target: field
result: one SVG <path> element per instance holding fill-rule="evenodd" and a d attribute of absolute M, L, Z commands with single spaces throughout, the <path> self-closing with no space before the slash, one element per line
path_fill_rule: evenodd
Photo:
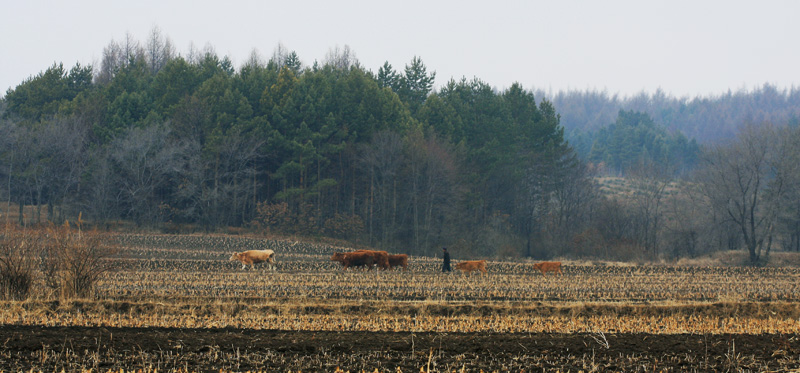
<path fill-rule="evenodd" d="M 481 371 L 783 371 L 800 368 L 800 270 L 794 267 L 750 267 L 639 265 L 565 262 L 564 276 L 544 275 L 532 271 L 532 262 L 489 260 L 489 275 L 441 274 L 437 258 L 411 257 L 411 271 L 344 271 L 329 259 L 333 252 L 351 249 L 326 245 L 233 236 L 118 235 L 120 267 L 102 280 L 93 299 L 57 301 L 43 294 L 23 302 L 0 303 L 0 371 L 111 371 L 130 370 L 153 371 Z M 251 271 L 227 260 L 232 252 L 264 248 L 276 250 L 277 262 L 274 271 L 263 265 Z M 452 252 L 453 260 L 471 259 Z"/>

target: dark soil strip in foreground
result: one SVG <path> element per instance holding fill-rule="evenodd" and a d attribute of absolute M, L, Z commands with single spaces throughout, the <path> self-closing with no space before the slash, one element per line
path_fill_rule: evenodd
<path fill-rule="evenodd" d="M 22 326 L 0 325 L 0 371 L 71 371 L 90 368 L 96 371 L 141 369 L 145 371 L 173 371 L 178 369 L 193 371 L 334 371 L 337 367 L 347 371 L 389 371 L 418 372 L 421 368 L 432 371 L 521 371 L 548 371 L 558 369 L 565 371 L 728 371 L 732 370 L 783 371 L 800 368 L 800 335 L 660 335 L 638 334 L 545 334 L 333 332 L 299 332 L 235 329 L 106 328 Z"/>

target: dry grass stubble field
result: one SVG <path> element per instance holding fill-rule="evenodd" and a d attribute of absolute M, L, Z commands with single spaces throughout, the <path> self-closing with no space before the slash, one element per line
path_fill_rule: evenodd
<path fill-rule="evenodd" d="M 411 258 L 411 271 L 343 271 L 329 259 L 333 252 L 349 249 L 324 245 L 233 236 L 120 235 L 121 266 L 101 282 L 94 299 L 65 301 L 36 297 L 23 302 L 3 302 L 0 311 L 0 369 L 52 371 L 90 369 L 96 371 L 115 370 L 280 371 L 420 371 L 536 371 L 540 370 L 587 371 L 733 370 L 774 371 L 800 368 L 800 291 L 797 284 L 800 271 L 793 267 L 651 266 L 565 263 L 564 276 L 542 275 L 533 271 L 531 262 L 489 261 L 489 275 L 440 274 L 437 258 Z M 275 249 L 278 262 L 274 271 L 262 267 L 250 272 L 227 260 L 232 252 L 264 248 Z M 472 258 L 462 258 L 454 251 L 453 261 Z"/>

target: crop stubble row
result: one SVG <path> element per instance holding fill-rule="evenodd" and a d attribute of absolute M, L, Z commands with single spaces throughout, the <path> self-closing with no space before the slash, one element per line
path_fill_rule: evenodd
<path fill-rule="evenodd" d="M 117 302 L 134 301 L 139 302 L 176 303 L 172 310 L 163 312 L 125 311 L 95 307 L 88 309 L 38 310 L 34 307 L 3 307 L 2 322 L 9 324 L 42 325 L 196 327 L 236 327 L 290 330 L 369 331 L 510 332 L 591 332 L 660 333 L 797 333 L 800 329 L 796 307 L 779 306 L 800 301 L 799 272 L 796 268 L 694 267 L 655 266 L 616 266 L 566 263 L 564 276 L 543 276 L 533 270 L 531 262 L 489 261 L 489 276 L 464 276 L 457 273 L 443 274 L 438 271 L 439 259 L 412 256 L 410 271 L 343 271 L 329 260 L 331 252 L 348 250 L 333 246 L 243 237 L 123 235 L 118 240 L 121 249 L 120 268 L 110 274 L 98 285 L 97 298 Z M 629 306 L 700 304 L 706 311 L 698 315 L 670 311 L 621 315 L 612 310 L 596 314 L 586 311 L 594 304 Z M 227 260 L 231 252 L 264 248 L 276 250 L 278 262 L 273 270 L 262 267 L 253 271 L 242 271 L 240 266 Z M 366 313 L 342 311 L 306 312 L 290 305 L 336 303 L 377 304 L 377 312 Z M 552 314 L 536 315 L 536 304 L 588 305 L 575 315 Z M 715 303 L 753 304 L 768 311 L 752 312 L 731 311 L 716 315 L 706 305 Z M 448 314 L 447 307 L 461 304 L 486 304 L 501 312 Z M 286 305 L 287 312 L 261 312 L 257 304 Z M 386 311 L 399 304 L 410 305 L 411 312 Z M 425 308 L 432 305 L 445 307 L 445 312 L 427 313 Z M 209 303 L 219 305 L 220 312 L 196 312 L 208 308 Z M 528 312 L 512 312 L 516 304 L 528 308 Z"/>

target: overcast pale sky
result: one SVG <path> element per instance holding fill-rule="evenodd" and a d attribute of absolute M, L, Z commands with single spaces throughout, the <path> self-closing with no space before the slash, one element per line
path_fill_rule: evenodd
<path fill-rule="evenodd" d="M 79 63 L 99 65 L 103 50 L 112 40 L 123 41 L 127 32 L 143 44 L 154 27 L 171 40 L 178 52 L 185 55 L 192 44 L 199 49 L 210 44 L 220 56 L 228 55 L 237 67 L 255 50 L 268 58 L 279 43 L 297 52 L 304 65 L 323 60 L 330 48 L 349 46 L 363 66 L 375 72 L 386 60 L 399 71 L 417 55 L 435 73 L 437 86 L 453 79 L 476 77 L 501 90 L 518 81 L 525 87 L 549 90 L 593 89 L 629 95 L 643 91 L 651 93 L 659 88 L 676 97 L 718 94 L 731 90 L 750 89 L 769 83 L 785 89 L 800 85 L 800 1 L 678 0 L 665 1 L 619 0 L 589 1 L 447 1 L 425 0 L 395 1 L 299 1 L 111 0 L 75 1 L 9 0 L 0 4 L 0 95 L 59 61 L 69 68 Z"/>

